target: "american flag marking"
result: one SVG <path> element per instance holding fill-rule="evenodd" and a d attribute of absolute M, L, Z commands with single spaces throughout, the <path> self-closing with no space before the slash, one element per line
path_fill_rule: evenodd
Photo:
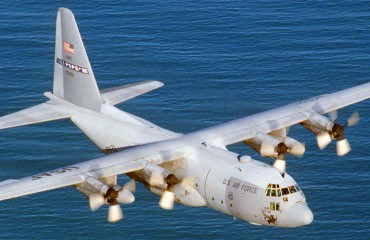
<path fill-rule="evenodd" d="M 72 44 L 68 42 L 64 41 L 64 49 L 65 51 L 73 54 L 74 52 L 74 48 L 73 44 Z"/>

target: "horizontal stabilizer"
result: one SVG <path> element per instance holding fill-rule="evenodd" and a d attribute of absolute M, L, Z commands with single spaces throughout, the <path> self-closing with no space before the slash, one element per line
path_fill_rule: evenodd
<path fill-rule="evenodd" d="M 142 81 L 144 82 L 140 82 L 132 84 L 125 85 L 108 89 L 103 90 L 100 92 L 103 101 L 112 105 L 115 105 L 140 95 L 146 93 L 163 86 L 164 84 L 158 81 Z"/>
<path fill-rule="evenodd" d="M 1 117 L 0 118 L 0 129 L 4 129 L 32 124 L 61 119 L 70 117 L 70 114 L 62 109 L 58 106 L 54 104 L 49 101 L 17 112 Z"/>

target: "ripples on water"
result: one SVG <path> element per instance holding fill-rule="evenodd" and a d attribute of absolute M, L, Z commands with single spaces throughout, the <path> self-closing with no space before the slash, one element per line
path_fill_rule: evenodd
<path fill-rule="evenodd" d="M 164 88 L 120 105 L 121 108 L 175 131 L 188 132 L 272 108 L 315 95 L 342 89 L 369 81 L 370 5 L 366 2 L 335 1 L 331 2 L 239 1 L 185 1 L 180 3 L 165 1 L 159 3 L 155 1 L 115 2 L 96 1 L 92 3 L 61 4 L 24 1 L 20 3 L 0 2 L 0 98 L 2 102 L 0 116 L 43 102 L 42 92 L 51 90 L 53 71 L 54 41 L 56 10 L 61 5 L 74 10 L 100 89 L 146 79 L 156 79 L 165 82 Z M 90 213 L 86 199 L 72 188 L 68 188 L 7 201 L 0 203 L 0 238 L 19 239 L 84 239 L 123 238 L 128 239 L 160 238 L 190 239 L 302 238 L 306 239 L 369 238 L 370 215 L 369 190 L 369 102 L 363 102 L 339 112 L 342 122 L 357 108 L 362 116 L 361 124 L 350 129 L 347 134 L 353 150 L 347 157 L 336 158 L 334 144 L 319 152 L 315 144 L 315 137 L 298 126 L 292 128 L 290 135 L 306 143 L 307 151 L 303 159 L 288 158 L 288 170 L 302 186 L 316 219 L 310 226 L 294 229 L 282 229 L 254 226 L 206 208 L 192 208 L 176 205 L 174 211 L 164 211 L 157 206 L 158 198 L 139 186 L 136 204 L 124 206 L 126 219 L 115 225 L 106 223 L 106 209 Z M 69 121 L 59 121 L 32 126 L 0 131 L 0 180 L 21 177 L 100 156 L 99 151 Z M 242 144 L 236 144 L 231 150 L 251 155 L 258 159 L 262 158 Z"/>

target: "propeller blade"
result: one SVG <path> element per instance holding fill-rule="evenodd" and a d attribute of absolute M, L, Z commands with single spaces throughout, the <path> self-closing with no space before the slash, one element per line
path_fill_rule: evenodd
<path fill-rule="evenodd" d="M 169 210 L 173 209 L 174 201 L 174 194 L 173 192 L 165 191 L 162 195 L 162 196 L 159 202 L 160 207 L 162 207 L 164 209 Z"/>
<path fill-rule="evenodd" d="M 350 117 L 347 121 L 347 126 L 353 126 L 359 123 L 360 119 L 359 113 L 356 110 Z"/>
<path fill-rule="evenodd" d="M 105 200 L 103 195 L 99 194 L 93 194 L 89 196 L 89 201 L 90 207 L 92 211 L 96 211 L 98 209 L 103 205 L 105 204 Z"/>
<path fill-rule="evenodd" d="M 261 147 L 261 151 L 260 151 L 262 156 L 273 156 L 275 153 L 275 148 L 272 144 L 264 142 L 262 142 Z"/>
<path fill-rule="evenodd" d="M 108 221 L 113 223 L 118 221 L 122 219 L 123 217 L 123 213 L 121 209 L 120 205 L 116 204 L 117 205 L 111 205 L 109 206 L 108 215 Z"/>
<path fill-rule="evenodd" d="M 295 144 L 290 148 L 289 149 L 289 153 L 299 157 L 302 157 L 303 156 L 305 151 L 305 147 L 304 144 L 298 143 L 299 144 Z"/>
<path fill-rule="evenodd" d="M 325 131 L 320 133 L 317 136 L 317 142 L 320 149 L 324 149 L 332 140 L 329 133 Z"/>
<path fill-rule="evenodd" d="M 328 113 L 329 117 L 332 121 L 335 121 L 338 117 L 338 113 L 335 109 L 334 111 Z"/>
<path fill-rule="evenodd" d="M 285 172 L 286 168 L 286 162 L 285 160 L 277 159 L 276 159 L 273 165 L 274 167 L 284 172 Z"/>
<path fill-rule="evenodd" d="M 132 193 L 135 193 L 136 189 L 136 182 L 134 180 L 130 180 L 130 181 L 126 183 L 123 187 L 125 189 L 126 189 Z"/>
<path fill-rule="evenodd" d="M 124 188 L 119 191 L 118 192 L 118 196 L 116 200 L 120 203 L 127 204 L 129 204 L 135 201 L 135 197 L 134 197 L 133 193 L 125 188 Z"/>
<path fill-rule="evenodd" d="M 347 139 L 343 139 L 338 141 L 337 142 L 337 154 L 338 156 L 342 156 L 348 153 L 351 149 L 351 147 Z"/>

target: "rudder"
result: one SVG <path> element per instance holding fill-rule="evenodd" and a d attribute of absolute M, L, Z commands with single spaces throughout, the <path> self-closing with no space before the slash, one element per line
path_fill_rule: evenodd
<path fill-rule="evenodd" d="M 94 111 L 100 112 L 102 102 L 98 87 L 84 46 L 73 13 L 68 9 L 64 8 L 60 8 L 58 12 L 56 24 L 55 58 L 54 73 L 54 79 L 53 94 L 74 104 Z"/>

